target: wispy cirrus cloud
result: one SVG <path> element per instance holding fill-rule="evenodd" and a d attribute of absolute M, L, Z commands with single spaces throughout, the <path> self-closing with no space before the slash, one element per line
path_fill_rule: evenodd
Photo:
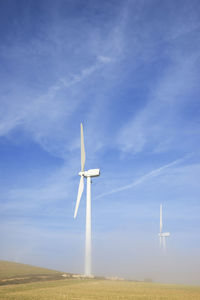
<path fill-rule="evenodd" d="M 173 166 L 183 162 L 193 154 L 191 153 L 183 157 L 165 165 L 155 169 L 151 171 L 139 178 L 135 180 L 131 183 L 127 185 L 119 187 L 108 192 L 103 193 L 97 196 L 96 199 L 102 198 L 102 197 L 116 193 L 133 188 L 134 187 L 141 184 L 147 180 L 158 176 L 165 170 Z"/>
<path fill-rule="evenodd" d="M 48 151 L 54 153 L 54 152 L 62 156 L 62 152 L 59 148 L 63 146 L 65 147 L 66 141 L 66 128 L 68 120 L 72 118 L 82 99 L 80 95 L 82 90 L 81 83 L 85 85 L 84 81 L 90 81 L 89 77 L 93 75 L 112 61 L 109 57 L 101 56 L 102 57 L 97 57 L 96 62 L 92 65 L 81 70 L 79 74 L 73 74 L 73 73 L 65 78 L 60 78 L 54 85 L 50 86 L 45 93 L 34 97 L 27 96 L 23 101 L 15 101 L 20 105 L 14 106 L 10 103 L 5 104 L 7 113 L 2 115 L 0 127 L 0 136 L 6 136 L 16 128 L 20 128 L 28 132 L 32 138 Z M 75 84 L 78 92 L 76 96 L 72 95 L 73 87 Z M 62 146 L 55 147 L 55 139 L 59 145 L 59 139 L 62 143 Z M 19 95 L 15 96 L 19 98 Z"/>
<path fill-rule="evenodd" d="M 102 80 L 95 80 L 99 75 L 104 73 L 107 66 L 115 63 L 121 54 L 123 46 L 121 42 L 121 33 L 119 21 L 121 25 L 121 13 L 119 9 L 115 22 L 109 27 L 99 29 L 98 24 L 89 27 L 85 19 L 76 18 L 64 21 L 55 15 L 55 20 L 51 21 L 50 25 L 46 24 L 42 27 L 37 29 L 43 38 L 42 43 L 39 37 L 34 35 L 26 42 L 8 34 L 8 39 L 12 46 L 6 41 L 0 49 L 0 57 L 11 64 L 11 70 L 14 70 L 8 75 L 14 78 L 16 75 L 16 69 L 19 69 L 17 81 L 7 80 L 4 73 L 5 89 L 1 94 L 2 106 L 6 108 L 2 110 L 0 132 L 1 136 L 12 136 L 12 132 L 16 130 L 25 131 L 29 137 L 42 146 L 47 151 L 65 158 L 66 149 L 72 149 L 71 144 L 77 145 L 74 141 L 74 135 L 70 135 L 73 129 L 74 120 L 79 123 L 84 119 L 90 119 L 93 108 L 99 100 L 94 97 L 95 92 L 102 89 Z M 81 118 L 79 110 L 81 103 L 84 103 L 81 110 L 82 116 Z M 79 33 L 80 21 L 82 25 L 82 32 Z M 82 34 L 83 32 L 87 33 L 83 39 Z M 58 37 L 63 36 L 62 42 Z M 77 49 L 71 53 L 70 49 Z M 70 39 L 72 44 L 67 43 Z M 100 99 L 103 103 L 105 99 Z M 39 70 L 36 68 L 40 65 Z"/>
<path fill-rule="evenodd" d="M 172 58 L 170 65 L 163 74 L 160 79 L 153 83 L 150 95 L 148 97 L 146 105 L 124 125 L 119 134 L 118 139 L 118 143 L 121 149 L 126 152 L 138 153 L 148 148 L 152 151 L 160 152 L 180 147 L 183 143 L 185 148 L 184 141 L 190 137 L 192 130 L 195 135 L 199 134 L 196 127 L 196 116 L 194 116 L 194 121 L 187 121 L 187 107 L 193 102 L 195 106 L 196 100 L 196 93 L 199 89 L 197 79 L 198 69 L 197 64 L 199 57 L 197 53 L 195 53 L 188 57 L 184 55 L 180 57 L 176 56 Z M 194 137 L 192 142 L 190 139 L 191 146 L 193 147 L 195 141 Z M 191 94 L 191 98 L 187 97 L 188 94 Z"/>

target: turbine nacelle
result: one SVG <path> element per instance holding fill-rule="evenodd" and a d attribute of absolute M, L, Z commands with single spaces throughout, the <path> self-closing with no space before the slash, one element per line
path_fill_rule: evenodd
<path fill-rule="evenodd" d="M 158 235 L 161 237 L 166 237 L 170 236 L 170 233 L 168 232 L 164 233 L 159 233 Z"/>
<path fill-rule="evenodd" d="M 100 169 L 91 169 L 87 171 L 83 171 L 79 172 L 79 176 L 90 177 L 96 177 L 100 176 Z"/>

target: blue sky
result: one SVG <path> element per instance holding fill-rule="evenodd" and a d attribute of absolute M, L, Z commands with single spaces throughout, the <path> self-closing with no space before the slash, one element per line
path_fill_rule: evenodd
<path fill-rule="evenodd" d="M 84 127 L 86 154 L 86 168 L 101 168 L 101 176 L 93 180 L 92 190 L 93 260 L 93 272 L 98 275 L 119 276 L 141 280 L 148 276 L 157 281 L 200 284 L 199 252 L 200 248 L 200 190 L 199 186 L 200 170 L 200 104 L 199 100 L 200 54 L 200 2 L 195 0 L 108 1 L 63 1 L 3 0 L 0 4 L 0 63 L 0 86 L 0 236 L 1 240 L 0 259 L 12 260 L 71 272 L 82 273 L 84 268 L 85 194 L 82 198 L 76 221 L 73 217 L 79 180 L 80 162 L 80 122 Z M 158 238 L 159 226 L 159 203 L 163 203 L 164 228 L 172 234 L 167 241 L 167 254 L 164 258 L 160 252 Z"/>

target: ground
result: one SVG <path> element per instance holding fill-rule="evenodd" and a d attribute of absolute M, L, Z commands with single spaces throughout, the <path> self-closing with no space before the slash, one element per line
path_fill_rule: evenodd
<path fill-rule="evenodd" d="M 27 300 L 31 299 L 34 300 L 60 299 L 73 300 L 133 300 L 181 300 L 200 300 L 200 287 L 180 285 L 173 285 L 153 283 L 143 282 L 124 281 L 114 280 L 109 280 L 98 278 L 88 279 L 84 278 L 62 277 L 63 273 L 55 271 L 18 264 L 13 264 L 9 262 L 4 262 L 0 261 L 0 277 L 1 281 L 0 292 L 0 299 Z M 26 278 L 26 284 L 19 280 L 21 275 L 21 278 Z M 11 279 L 15 279 L 18 278 L 17 284 Z M 53 276 L 57 276 L 55 281 Z M 32 279 L 35 274 L 35 278 L 33 281 Z"/>

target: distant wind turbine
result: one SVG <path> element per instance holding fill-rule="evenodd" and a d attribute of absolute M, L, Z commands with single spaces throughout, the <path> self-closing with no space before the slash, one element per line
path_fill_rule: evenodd
<path fill-rule="evenodd" d="M 159 235 L 160 239 L 160 247 L 163 248 L 163 249 L 165 253 L 166 247 L 166 242 L 165 238 L 170 236 L 170 233 L 168 232 L 162 232 L 163 228 L 162 213 L 162 204 L 160 204 L 160 231 Z"/>
<path fill-rule="evenodd" d="M 79 205 L 81 197 L 83 192 L 84 186 L 84 177 L 87 178 L 87 191 L 86 210 L 86 225 L 85 246 L 85 276 L 86 276 L 90 277 L 92 275 L 91 270 L 91 177 L 95 177 L 100 176 L 100 169 L 91 169 L 87 171 L 84 170 L 85 164 L 85 148 L 84 143 L 83 126 L 81 122 L 81 152 L 81 172 L 79 172 L 80 177 L 80 181 L 79 185 L 77 198 L 75 210 L 74 214 L 74 218 L 76 218 Z"/>

